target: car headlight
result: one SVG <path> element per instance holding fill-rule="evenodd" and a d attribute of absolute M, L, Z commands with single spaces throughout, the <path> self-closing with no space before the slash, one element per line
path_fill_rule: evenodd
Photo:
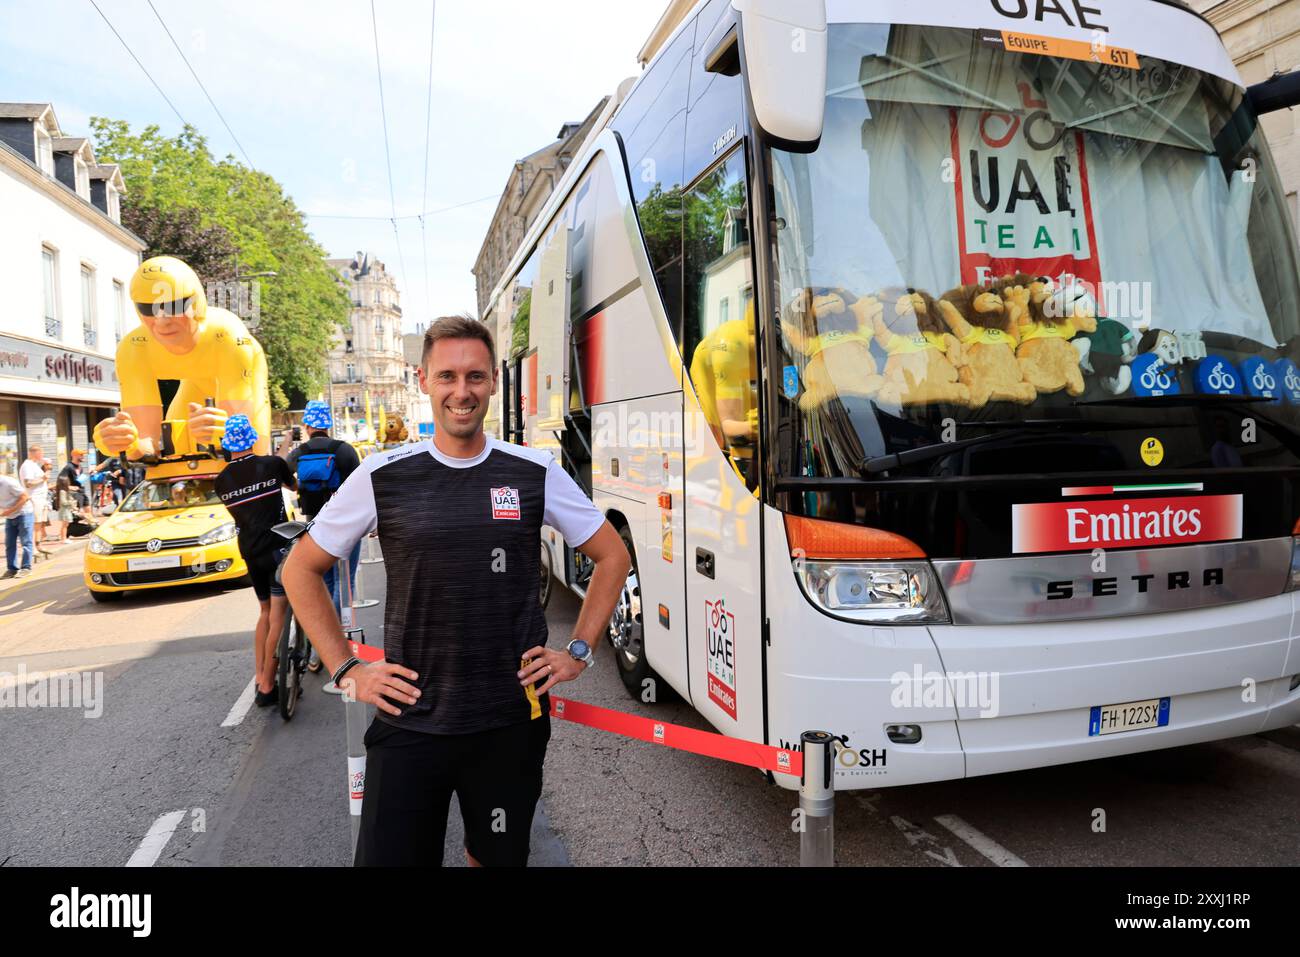
<path fill-rule="evenodd" d="M 227 522 L 203 534 L 198 540 L 198 544 L 202 546 L 212 545 L 235 538 L 238 532 L 238 526 L 233 522 Z"/>
<path fill-rule="evenodd" d="M 949 616 L 942 590 L 929 562 L 882 563 L 803 561 L 796 562 L 796 573 L 807 596 L 821 609 L 832 615 L 875 623 L 918 624 L 948 623 Z"/>
<path fill-rule="evenodd" d="M 106 555 L 113 553 L 113 546 L 108 542 L 96 533 L 90 536 L 88 548 L 91 553 L 99 555 Z"/>

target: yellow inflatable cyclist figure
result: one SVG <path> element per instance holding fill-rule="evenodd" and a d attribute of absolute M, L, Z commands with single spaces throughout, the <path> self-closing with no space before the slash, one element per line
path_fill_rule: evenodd
<path fill-rule="evenodd" d="M 122 339 L 116 354 L 116 369 L 122 395 L 121 410 L 114 418 L 102 420 L 94 430 L 95 445 L 106 455 L 125 454 L 130 460 L 160 455 L 163 412 L 158 380 L 179 380 L 180 386 L 165 416 L 169 420 L 185 420 L 192 445 L 213 444 L 231 414 L 247 414 L 259 436 L 254 453 L 269 454 L 270 416 L 267 364 L 262 348 L 235 314 L 209 305 L 198 276 L 187 264 L 173 257 L 161 256 L 144 261 L 130 280 L 130 294 L 142 324 Z"/>
<path fill-rule="evenodd" d="M 690 372 L 703 411 L 720 445 L 728 454 L 747 482 L 757 481 L 750 473 L 758 422 L 756 386 L 755 312 L 752 300 L 747 306 L 744 318 L 726 321 L 702 339 L 693 354 Z"/>

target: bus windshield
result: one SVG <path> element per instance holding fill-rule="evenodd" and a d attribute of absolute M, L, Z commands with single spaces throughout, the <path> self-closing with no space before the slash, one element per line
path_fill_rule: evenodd
<path fill-rule="evenodd" d="M 1118 51 L 1105 62 L 1017 51 L 1000 35 L 977 30 L 902 25 L 832 24 L 824 135 L 812 154 L 770 150 L 781 354 L 776 375 L 784 414 L 796 424 L 779 453 L 782 474 L 819 477 L 1143 470 L 1142 439 L 1160 428 L 1165 468 L 1210 469 L 1296 465 L 1300 451 L 1300 273 L 1287 203 L 1259 125 L 1241 89 L 1216 76 L 1134 51 Z M 1017 437 L 1003 446 L 962 443 L 1001 431 Z M 955 455 L 898 455 L 932 445 L 953 447 Z"/>

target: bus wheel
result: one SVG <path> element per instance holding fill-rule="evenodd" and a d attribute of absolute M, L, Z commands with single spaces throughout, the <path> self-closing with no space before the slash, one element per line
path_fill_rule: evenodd
<path fill-rule="evenodd" d="M 610 620 L 608 635 L 620 676 L 627 690 L 637 697 L 642 697 L 647 688 L 657 688 L 662 682 L 649 666 L 644 650 L 644 630 L 637 560 L 631 534 L 627 528 L 620 528 L 619 532 L 631 559 L 631 567 Z"/>
<path fill-rule="evenodd" d="M 546 610 L 552 590 L 553 578 L 551 554 L 548 546 L 544 542 L 541 546 L 540 567 L 540 592 L 539 599 L 542 610 Z"/>

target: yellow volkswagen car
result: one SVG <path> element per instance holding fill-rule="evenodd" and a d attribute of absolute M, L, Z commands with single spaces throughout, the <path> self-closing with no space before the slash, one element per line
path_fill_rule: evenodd
<path fill-rule="evenodd" d="M 237 545 L 237 525 L 214 491 L 214 481 L 227 463 L 219 459 L 192 459 L 168 462 L 147 469 L 145 480 L 128 495 L 112 515 L 102 522 L 90 538 L 84 556 L 84 580 L 94 600 L 107 601 L 119 598 L 125 592 L 242 578 L 247 573 Z"/>

